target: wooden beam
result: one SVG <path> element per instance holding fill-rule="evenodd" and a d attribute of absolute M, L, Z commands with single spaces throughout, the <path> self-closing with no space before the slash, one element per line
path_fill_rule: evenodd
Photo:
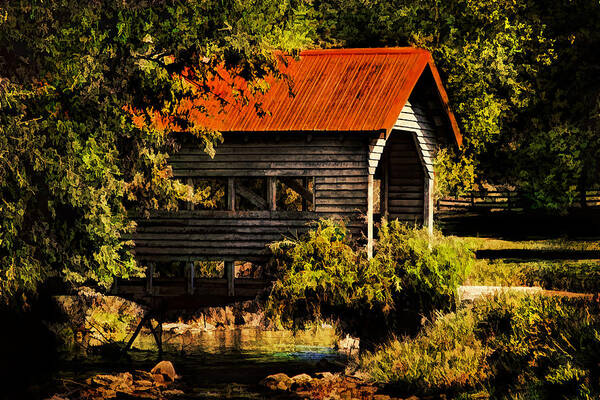
<path fill-rule="evenodd" d="M 250 189 L 242 185 L 238 182 L 236 182 L 235 185 L 236 192 L 243 197 L 260 209 L 267 209 L 267 202 L 260 196 L 255 193 Z"/>
<path fill-rule="evenodd" d="M 187 185 L 194 187 L 194 182 L 193 178 L 189 177 L 191 178 L 187 178 Z M 195 205 L 193 203 L 189 202 L 187 205 L 187 209 L 189 210 L 193 210 L 195 209 Z"/>
<path fill-rule="evenodd" d="M 225 272 L 228 285 L 228 296 L 232 297 L 235 296 L 235 269 L 234 262 L 232 261 L 225 261 Z"/>
<path fill-rule="evenodd" d="M 235 202 L 235 178 L 231 177 L 230 176 L 227 180 L 227 205 L 226 205 L 228 210 L 233 211 L 236 209 Z"/>
<path fill-rule="evenodd" d="M 385 153 L 383 163 L 383 178 L 382 182 L 383 184 L 383 188 L 380 199 L 381 203 L 380 211 L 381 215 L 387 218 L 389 214 L 389 178 L 390 174 L 389 151 Z"/>
<path fill-rule="evenodd" d="M 273 211 L 277 210 L 276 203 L 277 197 L 276 193 L 277 179 L 274 177 L 268 177 L 267 180 L 267 206 L 268 210 Z"/>
<path fill-rule="evenodd" d="M 373 220 L 374 198 L 373 194 L 374 188 L 374 178 L 372 174 L 368 175 L 367 200 L 367 252 L 368 258 L 372 258 L 373 254 Z"/>
<path fill-rule="evenodd" d="M 304 211 L 308 211 L 308 201 L 312 201 L 313 199 L 312 194 L 309 190 L 309 182 L 307 177 L 303 177 L 302 180 L 302 185 L 303 189 L 305 189 L 307 193 L 311 195 L 309 200 L 302 194 L 298 192 L 302 197 L 301 210 Z"/>
<path fill-rule="evenodd" d="M 424 225 L 428 230 L 431 235 L 433 232 L 433 197 L 434 179 L 430 178 L 427 173 L 425 173 L 424 192 L 424 202 L 423 211 Z"/>
<path fill-rule="evenodd" d="M 313 193 L 308 190 L 308 178 L 302 178 L 302 185 L 296 179 L 285 177 L 281 177 L 280 180 L 287 186 L 293 190 L 301 196 L 304 202 L 305 201 L 313 202 Z"/>
<path fill-rule="evenodd" d="M 153 279 L 154 267 L 154 263 L 149 263 L 146 272 L 146 292 L 149 296 L 153 294 Z"/>
<path fill-rule="evenodd" d="M 186 276 L 187 274 L 187 293 L 191 295 L 195 294 L 194 293 L 194 262 L 190 262 L 188 263 L 187 264 L 187 268 L 188 270 Z"/>

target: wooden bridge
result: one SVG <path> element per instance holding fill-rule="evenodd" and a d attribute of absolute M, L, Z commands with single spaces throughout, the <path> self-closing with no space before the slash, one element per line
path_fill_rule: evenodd
<path fill-rule="evenodd" d="M 266 108 L 264 115 L 257 114 L 255 105 L 227 107 L 219 118 L 207 118 L 202 124 L 221 132 L 224 140 L 213 157 L 207 155 L 195 136 L 182 134 L 178 138 L 180 149 L 168 158 L 174 177 L 191 186 L 202 188 L 210 187 L 220 194 L 216 210 L 196 210 L 192 204 L 182 204 L 183 211 L 172 213 L 153 213 L 149 219 L 139 218 L 133 238 L 135 257 L 140 265 L 147 267 L 147 279 L 116 282 L 115 294 L 147 304 L 154 313 L 176 308 L 196 309 L 201 306 L 220 305 L 255 298 L 268 284 L 266 279 L 235 277 L 235 262 L 265 263 L 269 256 L 268 244 L 285 236 L 297 236 L 309 229 L 308 222 L 324 218 L 341 218 L 356 238 L 364 238 L 367 254 L 372 256 L 376 215 L 433 228 L 434 157 L 439 146 L 462 143 L 462 138 L 431 55 L 425 50 L 413 48 L 387 48 L 383 49 L 333 49 L 301 52 L 299 61 L 290 59 L 288 71 L 297 91 L 290 97 L 290 88 L 284 80 L 275 80 L 269 91 L 256 100 Z M 208 279 L 194 276 L 199 262 L 223 262 L 223 277 Z M 180 274 L 170 274 L 168 269 L 177 262 Z"/>

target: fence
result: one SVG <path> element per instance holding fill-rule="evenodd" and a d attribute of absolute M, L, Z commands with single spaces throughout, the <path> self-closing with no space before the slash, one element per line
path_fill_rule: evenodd
<path fill-rule="evenodd" d="M 503 190 L 505 191 L 496 190 L 498 191 L 472 191 L 469 195 L 460 197 L 438 199 L 436 203 L 436 210 L 441 211 L 477 210 L 498 211 L 506 210 L 507 211 L 519 211 L 523 210 L 522 197 L 517 191 Z M 581 200 L 574 206 L 585 207 L 600 207 L 600 190 L 596 189 L 586 191 L 583 197 L 580 193 L 577 197 Z"/>

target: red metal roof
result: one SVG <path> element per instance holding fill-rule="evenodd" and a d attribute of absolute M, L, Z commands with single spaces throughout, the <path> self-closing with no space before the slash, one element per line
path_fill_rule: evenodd
<path fill-rule="evenodd" d="M 389 133 L 422 73 L 429 66 L 458 144 L 463 142 L 455 119 L 448 105 L 448 98 L 429 52 L 423 49 L 411 48 L 372 48 L 368 49 L 335 49 L 302 51 L 298 61 L 292 60 L 286 71 L 293 83 L 291 96 L 288 84 L 282 80 L 272 80 L 270 90 L 254 99 L 249 105 L 227 105 L 223 114 L 216 118 L 205 118 L 205 127 L 225 132 L 271 132 L 326 131 L 371 132 L 376 131 Z M 258 102 L 267 114 L 259 115 L 255 106 Z"/>

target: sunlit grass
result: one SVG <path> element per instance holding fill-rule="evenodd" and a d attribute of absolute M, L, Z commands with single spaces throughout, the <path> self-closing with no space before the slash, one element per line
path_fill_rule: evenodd
<path fill-rule="evenodd" d="M 515 241 L 506 240 L 491 238 L 469 237 L 462 238 L 471 246 L 473 250 L 506 250 L 510 249 L 529 250 L 572 250 L 579 251 L 600 250 L 600 240 L 580 240 L 558 239 L 543 239 L 537 240 Z"/>

